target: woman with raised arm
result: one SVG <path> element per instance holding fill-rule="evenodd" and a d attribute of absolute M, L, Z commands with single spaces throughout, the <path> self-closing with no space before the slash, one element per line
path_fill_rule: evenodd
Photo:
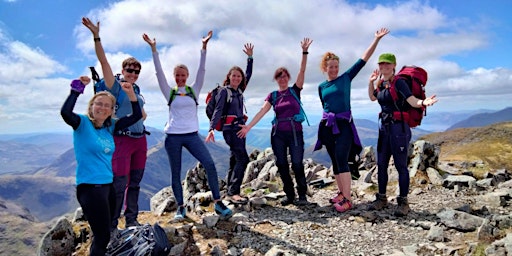
<path fill-rule="evenodd" d="M 182 64 L 175 66 L 173 72 L 176 85 L 172 88 L 168 83 L 162 68 L 156 46 L 156 39 L 150 39 L 147 34 L 143 34 L 143 38 L 151 47 L 156 74 L 160 89 L 164 97 L 168 101 L 169 111 L 169 118 L 165 126 L 164 131 L 166 133 L 165 146 L 171 168 L 171 184 L 178 207 L 176 214 L 174 218 L 178 220 L 184 219 L 186 215 L 181 176 L 182 152 L 184 147 L 202 164 L 206 171 L 208 183 L 214 200 L 214 211 L 224 219 L 231 217 L 232 211 L 224 205 L 221 199 L 217 171 L 213 160 L 205 144 L 198 134 L 199 124 L 197 112 L 198 108 L 197 98 L 203 86 L 205 73 L 206 50 L 208 41 L 212 38 L 213 32 L 209 31 L 206 37 L 202 38 L 202 46 L 199 67 L 194 81 L 191 86 L 187 85 L 187 80 L 189 77 L 189 71 L 186 65 Z"/>
<path fill-rule="evenodd" d="M 245 75 L 242 69 L 238 66 L 234 66 L 229 70 L 223 83 L 223 87 L 218 93 L 215 99 L 216 103 L 210 122 L 209 132 L 206 138 L 206 142 L 215 142 L 214 129 L 220 121 L 222 124 L 222 129 L 223 137 L 230 150 L 230 166 L 227 177 L 227 192 L 230 202 L 234 204 L 244 204 L 248 202 L 247 198 L 241 196 L 241 189 L 242 182 L 246 168 L 249 162 L 249 158 L 246 148 L 246 140 L 237 136 L 237 133 L 240 129 L 239 124 L 245 124 L 246 119 L 243 92 L 245 91 L 249 82 L 252 72 L 253 56 L 253 44 L 246 44 L 244 52 L 248 55 L 247 64 Z"/>
<path fill-rule="evenodd" d="M 292 87 L 288 87 L 291 77 L 288 71 L 285 67 L 281 67 L 276 70 L 273 78 L 277 82 L 278 90 L 268 94 L 263 105 L 259 111 L 248 125 L 241 125 L 242 129 L 237 134 L 240 138 L 245 138 L 250 129 L 255 126 L 268 111 L 273 107 L 275 114 L 271 134 L 271 143 L 274 154 L 276 158 L 276 166 L 283 182 L 283 187 L 286 197 L 281 200 L 281 204 L 284 206 L 294 203 L 297 205 L 304 205 L 308 204 L 306 194 L 307 190 L 307 186 L 303 163 L 304 147 L 303 131 L 302 130 L 303 112 L 300 101 L 300 93 L 303 88 L 308 52 L 309 47 L 313 41 L 309 38 L 305 38 L 301 41 L 302 53 L 302 59 L 299 71 L 295 82 Z M 294 186 L 290 173 L 288 161 L 288 152 L 291 156 L 292 170 L 294 171 L 297 187 L 298 200 L 296 201 Z"/>
<path fill-rule="evenodd" d="M 332 167 L 338 189 L 338 194 L 329 200 L 337 212 L 345 212 L 352 208 L 351 197 L 351 175 L 348 163 L 349 155 L 353 147 L 357 147 L 359 153 L 361 149 L 361 144 L 352 118 L 350 100 L 351 82 L 367 62 L 375 50 L 381 38 L 390 32 L 387 28 L 382 28 L 375 33 L 374 39 L 370 45 L 363 54 L 361 58 L 346 71 L 339 76 L 340 62 L 339 57 L 331 52 L 326 52 L 323 56 L 320 65 L 321 71 L 326 74 L 327 80 L 321 83 L 318 88 L 319 95 L 324 112 L 318 130 L 318 141 L 315 147 L 315 151 L 325 145 L 332 163 Z"/>
<path fill-rule="evenodd" d="M 146 135 L 150 133 L 146 131 L 143 123 L 146 117 L 143 107 L 144 101 L 140 93 L 140 89 L 136 82 L 138 79 L 141 69 L 141 64 L 137 59 L 130 57 L 124 60 L 122 63 L 121 77 L 115 76 L 107 59 L 103 48 L 99 34 L 100 30 L 100 21 L 95 24 L 89 19 L 85 17 L 82 20 L 82 24 L 90 30 L 93 36 L 94 44 L 97 57 L 102 69 L 103 79 L 95 86 L 101 90 L 106 90 L 113 94 L 116 99 L 115 112 L 116 116 L 121 117 L 132 114 L 131 105 L 130 101 L 121 88 L 121 83 L 125 81 L 130 83 L 134 88 L 143 116 L 132 125 L 116 132 L 114 139 L 116 146 L 112 162 L 114 174 L 114 187 L 116 191 L 116 200 L 115 217 L 111 226 L 112 231 L 117 230 L 118 222 L 124 203 L 125 207 L 124 214 L 126 227 L 141 225 L 137 220 L 139 211 L 139 207 L 138 203 L 140 190 L 140 183 L 143 177 L 147 158 L 147 142 Z"/>
<path fill-rule="evenodd" d="M 73 142 L 77 165 L 76 170 L 76 197 L 85 215 L 93 233 L 90 255 L 105 255 L 111 235 L 110 233 L 112 220 L 115 216 L 115 193 L 113 185 L 112 157 L 115 149 L 114 138 L 115 133 L 137 122 L 142 116 L 141 109 L 131 83 L 127 82 L 121 82 L 121 89 L 127 94 L 130 101 L 133 114 L 119 119 L 114 118 L 115 97 L 110 93 L 105 91 L 97 93 L 89 100 L 87 114 L 75 114 L 73 110 L 79 95 L 83 93 L 85 87 L 90 81 L 89 77 L 83 76 L 78 80 L 72 80 L 71 85 L 71 91 L 61 109 L 61 115 L 65 122 L 73 128 Z"/>

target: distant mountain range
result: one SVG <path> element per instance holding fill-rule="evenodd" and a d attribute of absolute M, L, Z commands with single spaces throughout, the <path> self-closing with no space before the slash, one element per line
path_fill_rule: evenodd
<path fill-rule="evenodd" d="M 46 221 L 73 211 L 78 206 L 75 196 L 74 180 L 76 164 L 72 142 L 72 132 L 64 134 L 47 134 L 0 135 L 0 199 L 15 203 L 29 210 L 38 221 Z M 149 209 L 149 199 L 158 191 L 170 185 L 170 170 L 169 163 L 164 146 L 165 135 L 160 129 L 148 128 L 152 134 L 148 137 L 148 160 L 146 166 L 146 171 L 141 186 L 142 191 L 139 202 L 141 211 Z M 478 115 L 469 116 L 465 113 L 445 113 L 449 118 L 443 121 L 445 127 L 473 127 L 480 119 L 482 126 L 487 125 L 490 120 L 512 120 L 511 107 L 501 111 L 484 114 L 485 118 Z M 208 143 L 207 146 L 215 161 L 219 177 L 225 179 L 228 166 L 229 150 L 223 141 L 221 133 L 215 133 L 218 138 L 217 143 Z M 325 149 L 315 152 L 311 151 L 317 139 L 317 125 L 304 126 L 305 150 L 305 158 L 312 158 L 319 163 L 330 166 L 330 161 Z M 378 123 L 363 119 L 356 119 L 355 121 L 363 146 L 375 146 L 378 135 Z M 248 135 L 247 146 L 249 153 L 256 148 L 261 150 L 270 147 L 270 130 L 254 128 Z M 197 165 L 197 160 L 190 155 L 187 150 L 183 150 L 182 178 L 184 178 L 187 170 Z M 416 128 L 413 131 L 413 140 L 432 132 Z M 426 117 L 435 120 L 441 118 L 444 114 L 436 113 Z M 462 120 L 459 116 L 467 116 Z"/>
<path fill-rule="evenodd" d="M 494 112 L 487 112 L 475 114 L 468 117 L 468 118 L 455 123 L 448 128 L 447 131 L 459 128 L 480 127 L 488 125 L 495 123 L 504 122 L 512 120 L 512 107 L 508 107 L 500 111 Z"/>

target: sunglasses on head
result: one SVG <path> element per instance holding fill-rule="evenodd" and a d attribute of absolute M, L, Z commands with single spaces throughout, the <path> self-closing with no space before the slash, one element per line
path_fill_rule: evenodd
<path fill-rule="evenodd" d="M 123 69 L 127 72 L 130 73 L 134 74 L 132 73 L 136 74 L 140 74 L 140 70 L 133 69 L 129 68 L 125 68 L 127 69 Z"/>

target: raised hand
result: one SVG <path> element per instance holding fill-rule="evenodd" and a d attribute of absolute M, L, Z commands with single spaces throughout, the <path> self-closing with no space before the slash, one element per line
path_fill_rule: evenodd
<path fill-rule="evenodd" d="M 246 54 L 248 55 L 246 56 L 252 56 L 253 54 L 254 45 L 253 45 L 250 43 L 246 43 L 244 46 L 245 49 L 242 51 Z"/>
<path fill-rule="evenodd" d="M 150 39 L 150 38 L 145 32 L 142 37 L 151 47 L 156 47 L 156 38 Z"/>
<path fill-rule="evenodd" d="M 372 73 L 369 79 L 372 83 L 378 79 L 380 75 L 380 73 L 378 69 L 375 69 Z"/>
<path fill-rule="evenodd" d="M 133 89 L 133 84 L 129 82 L 121 82 L 120 85 L 121 85 L 121 89 L 128 95 L 131 101 L 136 101 L 137 99 L 135 95 L 134 88 Z"/>
<path fill-rule="evenodd" d="M 150 39 L 150 38 L 145 32 L 142 37 L 143 37 L 143 38 L 150 46 L 152 50 L 152 52 L 156 52 L 157 51 L 156 48 L 156 38 Z"/>
<path fill-rule="evenodd" d="M 303 52 L 307 52 L 309 47 L 313 41 L 314 40 L 310 40 L 312 39 L 305 37 L 307 38 L 304 38 L 301 42 L 301 46 L 303 50 Z"/>
<path fill-rule="evenodd" d="M 79 80 L 83 83 L 81 84 L 88 85 L 90 82 L 91 80 L 92 79 L 87 76 L 80 76 Z"/>
<path fill-rule="evenodd" d="M 88 18 L 87 17 L 83 17 L 82 20 L 82 24 L 88 28 L 92 33 L 94 37 L 98 37 L 99 36 L 100 26 L 100 22 L 98 21 L 96 25 Z"/>
<path fill-rule="evenodd" d="M 375 37 L 380 39 L 381 38 L 390 32 L 387 28 L 381 28 L 381 29 L 375 32 Z"/>
<path fill-rule="evenodd" d="M 208 42 L 211 38 L 213 34 L 213 31 L 210 30 L 207 35 L 208 36 L 203 37 L 202 40 L 203 44 L 207 44 Z"/>

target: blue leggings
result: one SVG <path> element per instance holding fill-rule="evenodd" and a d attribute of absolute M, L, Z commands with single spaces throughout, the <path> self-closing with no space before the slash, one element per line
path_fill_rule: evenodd
<path fill-rule="evenodd" d="M 203 140 L 199 136 L 197 132 L 182 134 L 167 134 L 165 141 L 165 148 L 168 155 L 169 161 L 171 168 L 171 184 L 176 201 L 179 206 L 184 204 L 182 183 L 181 176 L 182 149 L 185 148 L 202 164 L 206 171 L 208 183 L 213 196 L 214 200 L 220 199 L 220 195 L 218 177 L 214 162 Z"/>

